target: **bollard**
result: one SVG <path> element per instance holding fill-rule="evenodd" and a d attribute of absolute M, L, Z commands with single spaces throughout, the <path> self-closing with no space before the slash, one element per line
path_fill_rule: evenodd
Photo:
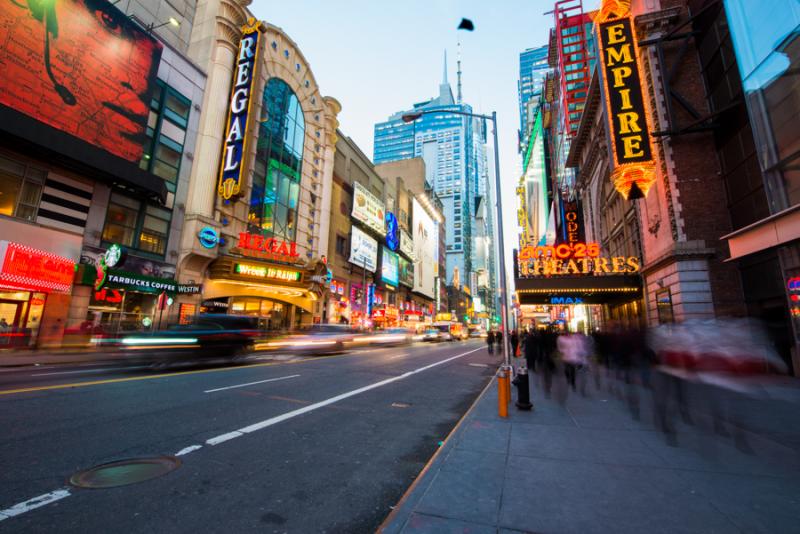
<path fill-rule="evenodd" d="M 499 416 L 503 418 L 508 417 L 508 405 L 509 401 L 508 394 L 508 383 L 509 381 L 507 372 L 505 368 L 501 367 L 498 372 L 497 378 L 498 388 L 498 406 Z"/>
<path fill-rule="evenodd" d="M 507 378 L 505 383 L 506 385 L 506 399 L 507 403 L 510 403 L 512 399 L 512 388 L 511 383 L 514 371 L 513 366 L 503 366 L 506 372 L 506 376 Z"/>
<path fill-rule="evenodd" d="M 516 405 L 519 410 L 531 410 L 533 406 L 530 401 L 529 380 L 527 369 L 524 365 L 518 368 L 517 377 L 517 400 Z"/>

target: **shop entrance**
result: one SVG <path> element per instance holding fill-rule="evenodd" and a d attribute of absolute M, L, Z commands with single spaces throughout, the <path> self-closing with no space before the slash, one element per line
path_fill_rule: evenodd
<path fill-rule="evenodd" d="M 0 292 L 0 348 L 27 346 L 34 342 L 38 332 L 46 297 L 45 293 L 35 293 L 24 291 Z"/>

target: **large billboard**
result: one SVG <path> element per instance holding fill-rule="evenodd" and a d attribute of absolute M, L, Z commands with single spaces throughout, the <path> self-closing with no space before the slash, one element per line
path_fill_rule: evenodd
<path fill-rule="evenodd" d="M 386 235 L 385 220 L 385 205 L 365 187 L 358 182 L 354 182 L 354 199 L 352 213 L 352 217 L 361 222 L 382 236 Z"/>
<path fill-rule="evenodd" d="M 391 251 L 386 247 L 382 247 L 382 258 L 381 277 L 382 281 L 389 285 L 397 287 L 399 281 L 399 263 L 398 261 L 399 257 L 396 253 Z"/>
<path fill-rule="evenodd" d="M 437 268 L 435 259 L 438 246 L 438 235 L 435 224 L 418 200 L 413 199 L 413 234 L 415 263 L 414 268 L 414 281 L 413 290 L 430 298 L 435 298 L 435 277 Z"/>
<path fill-rule="evenodd" d="M 348 261 L 358 266 L 363 267 L 372 272 L 375 272 L 377 268 L 377 262 L 378 242 L 357 227 L 353 226 L 351 230 L 351 253 Z"/>
<path fill-rule="evenodd" d="M 0 5 L 0 104 L 125 160 L 136 163 L 142 159 L 151 96 L 159 64 L 162 46 L 142 28 L 134 23 L 120 10 L 104 0 L 61 0 L 35 1 L 26 2 L 4 1 Z"/>
<path fill-rule="evenodd" d="M 402 257 L 398 257 L 399 277 L 399 283 L 413 289 L 414 273 L 413 268 L 413 264 Z"/>

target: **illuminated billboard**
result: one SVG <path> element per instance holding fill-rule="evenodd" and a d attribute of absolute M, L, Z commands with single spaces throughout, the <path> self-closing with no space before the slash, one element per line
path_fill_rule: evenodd
<path fill-rule="evenodd" d="M 46 2 L 0 1 L 0 104 L 120 158 L 138 164 L 142 157 L 151 98 L 162 49 L 161 44 L 114 6 L 102 0 L 53 0 Z M 71 152 L 72 157 L 81 157 Z"/>
<path fill-rule="evenodd" d="M 380 200 L 365 187 L 357 182 L 353 182 L 354 195 L 354 199 L 352 211 L 352 217 L 361 222 L 382 236 L 386 235 L 385 216 L 385 208 L 384 203 Z"/>
<path fill-rule="evenodd" d="M 260 22 L 250 18 L 242 30 L 242 35 L 239 45 L 228 107 L 228 116 L 219 177 L 218 192 L 223 199 L 228 199 L 240 193 L 243 173 L 244 156 L 247 152 L 247 134 L 249 123 L 252 91 L 259 57 L 260 31 Z"/>
<path fill-rule="evenodd" d="M 435 297 L 435 278 L 438 267 L 435 259 L 438 246 L 438 233 L 432 219 L 418 201 L 413 199 L 413 237 L 415 262 L 414 269 L 413 291 L 431 298 Z"/>
<path fill-rule="evenodd" d="M 375 272 L 377 268 L 377 262 L 378 242 L 354 225 L 351 229 L 351 253 L 348 261 L 358 266 L 363 267 L 372 272 Z"/>
<path fill-rule="evenodd" d="M 626 198 L 643 198 L 655 180 L 654 152 L 652 148 L 648 113 L 643 92 L 643 79 L 639 68 L 637 43 L 628 4 L 605 0 L 596 21 L 599 40 L 600 56 L 610 138 L 609 144 L 614 168 L 611 176 L 616 189 Z"/>
<path fill-rule="evenodd" d="M 381 278 L 384 283 L 397 287 L 399 280 L 399 263 L 398 261 L 399 257 L 396 253 L 391 251 L 387 247 L 382 247 L 382 257 Z"/>

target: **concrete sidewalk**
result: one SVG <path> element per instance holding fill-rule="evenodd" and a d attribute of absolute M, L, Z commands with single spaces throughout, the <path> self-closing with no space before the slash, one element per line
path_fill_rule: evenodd
<path fill-rule="evenodd" d="M 99 363 L 119 361 L 124 360 L 124 353 L 118 352 L 99 351 L 88 347 L 83 349 L 59 350 L 48 351 L 44 350 L 30 350 L 0 351 L 0 367 L 13 367 L 60 364 Z"/>
<path fill-rule="evenodd" d="M 632 418 L 615 380 L 588 390 L 586 398 L 562 388 L 550 400 L 542 397 L 536 375 L 532 375 L 534 412 L 520 412 L 511 404 L 508 419 L 498 418 L 496 381 L 492 382 L 382 526 L 383 533 L 532 533 L 751 532 L 799 532 L 800 515 L 800 456 L 797 449 L 772 439 L 770 432 L 746 432 L 750 453 L 739 451 L 731 438 L 716 436 L 701 413 L 692 426 L 678 426 L 677 444 L 669 445 L 663 434 L 654 428 L 649 392 L 637 389 L 642 395 L 640 420 Z M 796 430 L 796 417 L 789 426 Z"/>

